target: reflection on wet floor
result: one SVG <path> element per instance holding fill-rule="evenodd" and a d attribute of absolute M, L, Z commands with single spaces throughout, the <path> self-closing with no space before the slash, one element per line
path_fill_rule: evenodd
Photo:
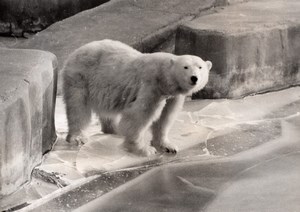
<path fill-rule="evenodd" d="M 7 198 L 5 203 L 6 207 L 13 206 L 12 202 L 22 204 L 31 204 L 26 208 L 36 211 L 54 211 L 75 209 L 79 207 L 78 211 L 120 211 L 200 211 L 217 211 L 223 207 L 223 211 L 256 211 L 263 208 L 270 209 L 262 202 L 278 201 L 270 194 L 278 188 L 272 184 L 280 183 L 288 188 L 292 187 L 285 179 L 292 183 L 299 189 L 300 183 L 295 182 L 296 176 L 300 177 L 300 172 L 292 171 L 295 164 L 299 163 L 300 137 L 300 88 L 296 87 L 281 91 L 248 97 L 238 100 L 207 100 L 187 102 L 170 133 L 170 139 L 177 144 L 180 150 L 177 155 L 162 154 L 147 158 L 138 157 L 128 153 L 121 148 L 122 138 L 117 136 L 103 135 L 100 131 L 100 126 L 95 118 L 86 132 L 90 139 L 88 143 L 80 147 L 66 143 L 64 139 L 67 131 L 67 125 L 64 112 L 64 106 L 60 97 L 57 98 L 56 123 L 59 139 L 51 152 L 45 156 L 43 164 L 36 168 L 33 181 L 12 197 Z M 299 209 L 295 202 L 300 196 L 297 192 L 293 194 L 286 194 L 280 190 L 288 200 L 290 205 L 288 209 Z M 260 202 L 255 206 L 249 206 L 255 201 Z M 284 177 L 285 170 L 292 174 Z M 259 192 L 261 185 L 266 192 Z M 240 201 L 234 200 L 238 196 L 242 196 Z M 277 166 L 275 161 L 286 165 Z M 274 179 L 267 182 L 265 177 Z M 277 175 L 272 178 L 273 171 Z M 252 199 L 251 194 L 257 195 Z"/>

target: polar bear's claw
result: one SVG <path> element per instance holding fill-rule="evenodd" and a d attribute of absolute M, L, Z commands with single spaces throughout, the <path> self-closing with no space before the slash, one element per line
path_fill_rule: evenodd
<path fill-rule="evenodd" d="M 162 144 L 160 147 L 161 150 L 162 148 L 162 151 L 167 153 L 176 154 L 178 151 L 178 147 L 176 145 L 169 143 L 165 143 L 167 144 Z"/>

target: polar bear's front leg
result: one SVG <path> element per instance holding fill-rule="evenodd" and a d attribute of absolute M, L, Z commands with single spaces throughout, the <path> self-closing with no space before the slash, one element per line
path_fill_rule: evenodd
<path fill-rule="evenodd" d="M 175 120 L 179 111 L 181 110 L 184 103 L 185 98 L 186 97 L 182 95 L 178 95 L 178 96 L 168 99 L 166 104 L 159 119 L 155 122 L 153 123 L 152 128 L 152 133 L 153 137 L 151 143 L 157 150 L 170 153 L 177 153 L 178 149 L 176 145 L 171 143 L 168 139 L 168 135 L 169 131 Z"/>
<path fill-rule="evenodd" d="M 150 146 L 150 142 L 144 142 L 144 134 L 151 125 L 155 119 L 155 118 L 159 116 L 165 104 L 165 100 L 163 99 L 152 91 L 146 89 L 143 93 L 143 91 L 138 94 L 139 97 L 137 99 L 131 107 L 124 110 L 122 117 L 119 124 L 118 129 L 119 134 L 125 136 L 124 147 L 130 152 L 141 155 L 145 156 L 149 156 L 157 152 L 154 146 Z"/>

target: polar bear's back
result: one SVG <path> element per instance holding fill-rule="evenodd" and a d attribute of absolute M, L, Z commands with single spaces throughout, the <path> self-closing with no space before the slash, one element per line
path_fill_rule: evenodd
<path fill-rule="evenodd" d="M 80 48 L 87 49 L 89 50 L 87 51 L 92 51 L 92 50 L 96 51 L 100 52 L 99 51 L 103 52 L 107 54 L 127 54 L 132 56 L 136 56 L 141 54 L 140 52 L 129 46 L 121 42 L 117 41 L 109 40 L 110 39 L 107 39 L 99 41 L 94 41 L 87 44 Z"/>
<path fill-rule="evenodd" d="M 127 45 L 117 41 L 107 40 L 102 40 L 100 41 L 95 41 L 82 46 L 70 55 L 67 61 L 63 72 L 65 92 L 71 91 L 72 87 L 75 87 L 84 90 L 89 96 L 89 98 L 93 105 L 100 110 L 105 111 L 119 111 L 135 99 L 140 86 L 140 76 L 136 73 L 138 69 L 132 69 L 130 64 L 143 54 L 140 52 Z"/>
<path fill-rule="evenodd" d="M 72 53 L 67 60 L 65 65 L 65 69 L 67 68 L 66 72 L 72 72 L 72 66 L 74 67 L 73 72 L 77 69 L 81 68 L 80 72 L 89 72 L 91 68 L 94 70 L 97 65 L 101 65 L 102 67 L 109 66 L 112 64 L 117 65 L 123 63 L 127 63 L 131 60 L 133 60 L 137 57 L 142 54 L 142 53 L 125 44 L 118 41 L 109 40 L 108 38 L 104 40 L 91 42 L 79 48 Z"/>
<path fill-rule="evenodd" d="M 142 53 L 123 43 L 116 41 L 106 39 L 104 40 L 91 42 L 79 48 L 72 53 L 68 58 L 64 66 L 63 71 L 63 76 L 66 81 L 67 78 L 72 79 L 78 83 L 79 83 L 78 78 L 82 76 L 87 79 L 90 79 L 99 74 L 103 77 L 114 76 L 116 77 L 120 75 L 120 71 L 125 71 L 124 65 L 126 66 L 132 61 L 139 57 Z"/>

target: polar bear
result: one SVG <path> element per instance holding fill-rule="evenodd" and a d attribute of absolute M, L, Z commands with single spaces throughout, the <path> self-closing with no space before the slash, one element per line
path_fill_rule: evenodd
<path fill-rule="evenodd" d="M 186 96 L 200 90 L 207 84 L 210 70 L 213 64 L 209 61 L 203 61 L 200 57 L 189 55 L 178 56 L 168 53 L 158 53 L 144 54 L 121 42 L 106 39 L 89 43 L 75 50 L 68 58 L 63 69 L 63 92 L 66 109 L 69 131 L 66 140 L 70 142 L 83 143 L 87 141 L 81 131 L 89 124 L 92 110 L 98 115 L 104 133 L 116 134 L 124 136 L 124 147 L 130 152 L 146 156 L 154 154 L 158 151 L 162 152 L 177 153 L 177 147 L 169 141 L 167 135 L 178 112 L 182 107 Z M 152 132 L 152 140 L 147 142 L 143 140 L 143 135 L 150 127 Z"/>

